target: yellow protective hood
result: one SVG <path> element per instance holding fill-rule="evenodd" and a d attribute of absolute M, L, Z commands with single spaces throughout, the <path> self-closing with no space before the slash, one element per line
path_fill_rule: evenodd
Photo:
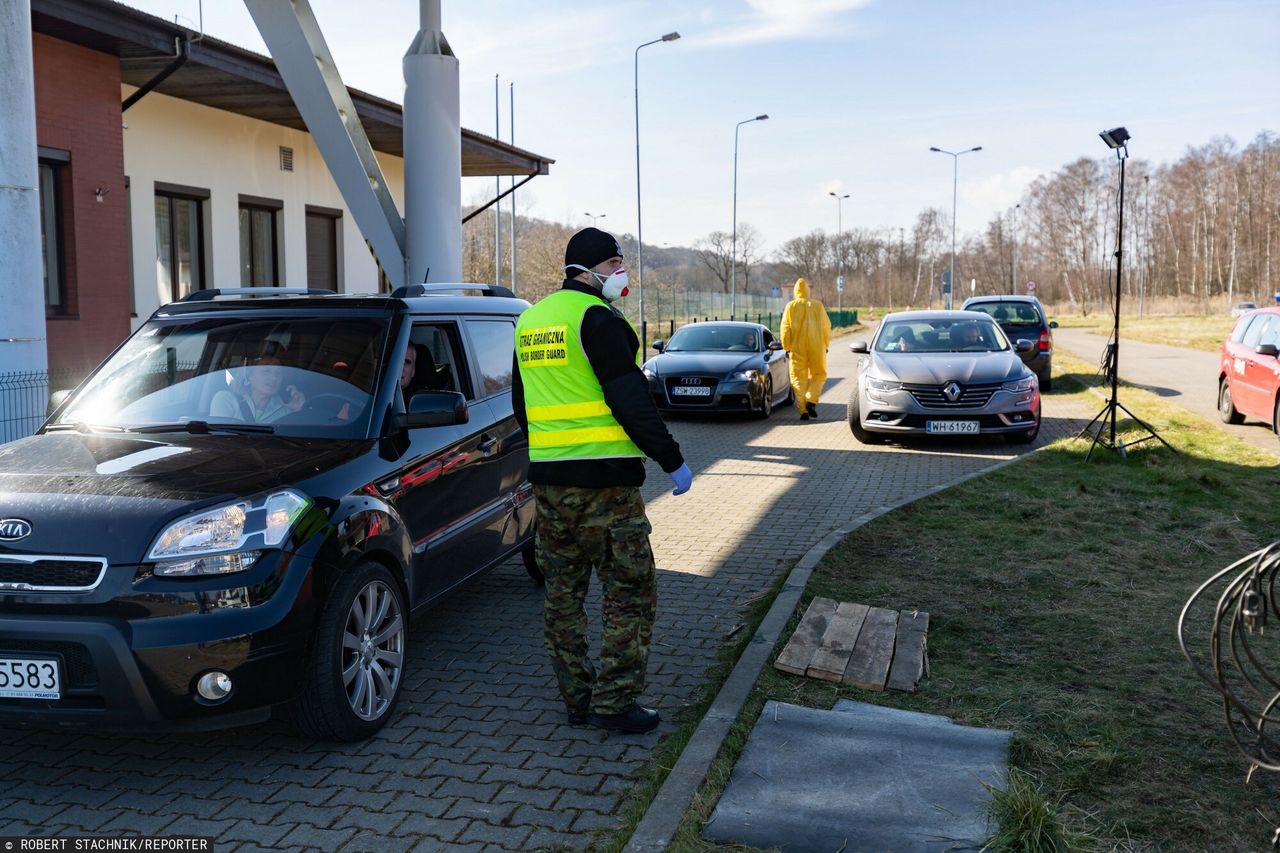
<path fill-rule="evenodd" d="M 807 280 L 802 277 L 796 280 L 794 287 L 794 297 L 798 299 L 807 299 L 810 295 L 809 286 Z"/>

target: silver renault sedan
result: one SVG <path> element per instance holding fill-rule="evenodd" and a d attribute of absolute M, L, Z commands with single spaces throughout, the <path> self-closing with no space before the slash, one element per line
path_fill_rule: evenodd
<path fill-rule="evenodd" d="M 1011 343 L 990 315 L 977 311 L 901 311 L 886 315 L 869 345 L 864 340 L 851 344 L 851 351 L 860 354 L 856 384 L 848 405 L 848 423 L 853 434 L 861 443 L 873 443 L 892 435 L 967 435 L 1000 434 L 1010 443 L 1029 443 L 1037 437 L 1041 421 L 1038 379 L 1018 355 L 1035 347 L 1035 341 L 1018 339 Z"/>

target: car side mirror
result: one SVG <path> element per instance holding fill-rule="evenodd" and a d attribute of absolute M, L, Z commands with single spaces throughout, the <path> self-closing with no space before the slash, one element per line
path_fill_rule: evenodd
<path fill-rule="evenodd" d="M 64 389 L 53 392 L 50 396 L 47 407 L 46 414 L 46 418 L 51 417 L 57 409 L 61 407 L 72 393 L 72 389 Z"/>
<path fill-rule="evenodd" d="M 1048 325 L 1049 325 L 1049 328 L 1054 329 L 1058 328 L 1059 323 L 1058 325 L 1057 321 L 1050 321 Z"/>
<path fill-rule="evenodd" d="M 1036 345 L 1034 341 L 1023 339 L 1018 339 L 1015 343 L 1015 348 L 1017 352 L 1022 353 L 1031 351 Z"/>
<path fill-rule="evenodd" d="M 408 412 L 397 416 L 397 422 L 400 427 L 410 429 L 423 427 L 446 426 L 468 423 L 469 415 L 465 398 L 461 393 L 446 391 L 424 391 L 413 395 L 409 402 Z"/>
<path fill-rule="evenodd" d="M 1258 354 L 1272 357 L 1276 357 L 1279 351 L 1275 344 L 1260 344 L 1255 347 L 1255 352 Z"/>
<path fill-rule="evenodd" d="M 869 348 L 867 341 L 856 341 L 850 344 L 850 351 L 854 353 L 869 353 Z"/>
<path fill-rule="evenodd" d="M 776 340 L 774 340 L 767 343 L 766 349 L 770 351 L 779 351 L 783 349 L 781 342 Z"/>
<path fill-rule="evenodd" d="M 652 348 L 659 353 L 663 352 L 665 346 L 665 342 L 663 340 L 659 339 L 652 342 Z"/>

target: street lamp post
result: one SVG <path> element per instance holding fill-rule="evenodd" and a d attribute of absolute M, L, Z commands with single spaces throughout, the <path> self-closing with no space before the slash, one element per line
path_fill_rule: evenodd
<path fill-rule="evenodd" d="M 1020 208 L 1020 203 L 1015 205 L 1013 213 L 1013 235 L 1011 251 L 1011 281 L 1012 288 L 1011 292 L 1018 293 L 1018 279 L 1016 271 L 1016 254 L 1018 246 L 1018 234 L 1017 225 L 1018 211 Z"/>
<path fill-rule="evenodd" d="M 932 146 L 929 151 L 947 154 L 953 157 L 953 232 L 948 291 L 945 295 L 945 308 L 949 310 L 953 307 L 952 296 L 955 286 L 954 272 L 955 264 L 956 228 L 956 204 L 958 188 L 958 157 L 963 154 L 982 150 L 981 145 L 958 152 L 949 151 Z"/>
<path fill-rule="evenodd" d="M 838 216 L 838 223 L 836 243 L 837 255 L 837 280 L 838 310 L 842 312 L 843 279 L 842 260 L 843 256 L 842 231 L 842 201 L 850 197 L 850 194 L 840 195 L 832 191 L 828 193 L 837 200 Z"/>
<path fill-rule="evenodd" d="M 752 118 L 738 122 L 735 126 L 733 185 L 733 206 L 731 244 L 731 293 L 730 320 L 736 316 L 736 215 L 737 181 L 738 148 L 739 132 L 741 126 L 751 122 L 767 120 L 769 116 L 765 113 Z"/>
<path fill-rule="evenodd" d="M 643 344 L 643 338 L 645 334 L 644 311 L 644 295 L 643 280 L 641 194 L 638 82 L 638 53 L 641 48 L 662 42 L 674 41 L 680 38 L 680 33 L 673 31 L 657 39 L 641 44 L 635 48 L 634 61 L 635 130 L 636 144 L 637 219 L 637 269 L 638 277 L 637 284 L 639 308 L 639 328 Z"/>
<path fill-rule="evenodd" d="M 592 219 L 592 227 L 596 227 L 599 219 L 602 218 L 607 218 L 607 214 L 592 214 L 589 212 L 585 212 L 584 215 Z"/>

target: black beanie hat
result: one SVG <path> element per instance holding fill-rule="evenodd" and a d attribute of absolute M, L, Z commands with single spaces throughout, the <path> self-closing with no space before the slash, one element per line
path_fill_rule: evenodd
<path fill-rule="evenodd" d="M 578 232 L 570 238 L 565 251 L 565 261 L 566 273 L 571 277 L 581 271 L 570 272 L 567 268 L 571 265 L 578 265 L 590 269 L 602 262 L 614 257 L 622 257 L 622 250 L 616 239 L 608 233 L 593 227 L 588 227 Z"/>

